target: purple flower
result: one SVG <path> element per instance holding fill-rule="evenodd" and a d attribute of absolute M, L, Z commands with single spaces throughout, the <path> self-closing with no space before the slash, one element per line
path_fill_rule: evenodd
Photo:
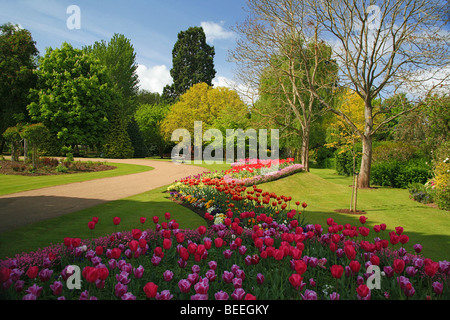
<path fill-rule="evenodd" d="M 151 262 L 154 266 L 158 266 L 161 261 L 161 258 L 155 255 L 154 254 L 151 260 Z"/>
<path fill-rule="evenodd" d="M 52 291 L 53 295 L 58 296 L 62 293 L 63 285 L 60 281 L 55 281 L 51 286 L 50 284 L 50 288 Z"/>
<path fill-rule="evenodd" d="M 112 271 L 113 270 L 117 267 L 117 261 L 114 259 L 110 259 L 108 262 L 109 267 Z"/>
<path fill-rule="evenodd" d="M 432 285 L 433 291 L 434 289 L 435 294 L 440 295 L 443 293 L 443 284 L 439 282 L 433 282 Z"/>
<path fill-rule="evenodd" d="M 141 264 L 138 268 L 134 268 L 133 273 L 134 273 L 134 277 L 137 279 L 138 279 L 142 278 L 144 271 L 144 269 L 142 265 Z"/>
<path fill-rule="evenodd" d="M 406 268 L 406 273 L 408 276 L 409 277 L 414 277 L 418 271 L 419 270 L 412 266 L 410 266 Z"/>
<path fill-rule="evenodd" d="M 387 277 L 390 278 L 394 275 L 394 271 L 392 267 L 390 266 L 385 266 L 383 269 L 384 272 Z"/>
<path fill-rule="evenodd" d="M 124 300 L 136 300 L 136 298 L 132 293 L 128 292 L 127 292 L 121 296 L 121 299 Z"/>
<path fill-rule="evenodd" d="M 178 286 L 180 290 L 182 293 L 186 293 L 190 291 L 191 283 L 191 282 L 186 279 L 183 279 L 178 282 Z"/>
<path fill-rule="evenodd" d="M 15 282 L 14 287 L 16 291 L 17 292 L 21 292 L 23 290 L 24 282 L 23 280 L 19 280 Z"/>
<path fill-rule="evenodd" d="M 194 300 L 208 300 L 208 295 L 204 294 L 202 294 L 196 293 L 195 295 L 191 296 L 191 298 L 189 299 Z"/>
<path fill-rule="evenodd" d="M 180 268 L 185 268 L 187 265 L 187 261 L 184 261 L 184 260 L 180 258 L 177 262 Z"/>
<path fill-rule="evenodd" d="M 36 300 L 37 298 L 35 295 L 30 293 L 30 294 L 25 295 L 22 299 L 23 300 Z"/>
<path fill-rule="evenodd" d="M 194 286 L 195 292 L 199 294 L 207 294 L 207 293 L 209 289 L 209 282 L 207 278 L 203 278 L 202 280 L 197 282 Z"/>
<path fill-rule="evenodd" d="M 79 300 L 88 300 L 89 298 L 89 294 L 88 290 L 83 291 L 80 295 Z"/>
<path fill-rule="evenodd" d="M 39 277 L 42 282 L 46 282 L 46 281 L 50 280 L 51 277 L 53 273 L 53 270 L 48 269 L 46 268 L 47 269 L 42 269 L 39 273 Z"/>
<path fill-rule="evenodd" d="M 304 294 L 301 294 L 302 299 L 305 300 L 317 300 L 317 295 L 315 291 L 307 289 Z"/>
<path fill-rule="evenodd" d="M 197 273 L 197 275 L 200 271 L 200 267 L 198 265 L 194 265 L 191 267 L 191 271 L 194 273 Z"/>
<path fill-rule="evenodd" d="M 197 273 L 192 273 L 188 275 L 187 280 L 190 281 L 191 284 L 195 284 L 198 280 L 199 278 L 199 274 Z"/>
<path fill-rule="evenodd" d="M 264 279 L 265 279 L 263 274 L 259 273 L 258 272 L 256 279 L 257 279 L 257 283 L 259 284 L 263 284 L 264 283 Z"/>
<path fill-rule="evenodd" d="M 233 278 L 234 278 L 234 274 L 231 272 L 225 270 L 223 273 L 222 278 L 223 279 L 225 283 L 231 283 Z"/>
<path fill-rule="evenodd" d="M 243 300 L 245 296 L 245 292 L 244 289 L 240 288 L 236 288 L 231 295 L 231 297 L 235 300 Z"/>
<path fill-rule="evenodd" d="M 330 295 L 330 300 L 340 300 L 340 295 L 338 293 L 334 292 L 331 294 Z"/>
<path fill-rule="evenodd" d="M 247 249 L 244 245 L 241 245 L 238 250 L 239 254 L 244 255 L 246 253 Z"/>
<path fill-rule="evenodd" d="M 217 276 L 216 275 L 214 270 L 213 269 L 209 269 L 206 273 L 205 275 L 208 280 L 212 282 L 213 281 L 215 280 Z"/>
<path fill-rule="evenodd" d="M 171 294 L 169 290 L 164 290 L 160 293 L 157 293 L 156 298 L 156 300 L 171 300 L 173 297 L 173 295 Z"/>
<path fill-rule="evenodd" d="M 227 300 L 229 299 L 229 295 L 225 292 L 221 290 L 222 291 L 216 292 L 214 296 L 216 300 Z"/>
<path fill-rule="evenodd" d="M 229 249 L 228 249 L 224 251 L 223 250 L 223 254 L 226 259 L 230 259 L 233 252 Z"/>
<path fill-rule="evenodd" d="M 166 270 L 163 274 L 163 276 L 164 280 L 168 282 L 172 280 L 174 273 L 172 271 L 168 270 Z"/>
<path fill-rule="evenodd" d="M 38 284 L 33 284 L 33 285 L 29 287 L 26 291 L 27 293 L 32 294 L 38 298 L 42 292 L 43 288 L 37 285 Z"/>
<path fill-rule="evenodd" d="M 217 262 L 215 261 L 209 261 L 208 264 L 209 268 L 213 270 L 216 270 L 217 266 Z"/>
<path fill-rule="evenodd" d="M 235 289 L 238 288 L 242 288 L 242 279 L 240 278 L 236 278 L 238 277 L 232 279 L 232 281 L 233 285 Z"/>
<path fill-rule="evenodd" d="M 120 272 L 122 273 L 116 275 L 116 279 L 118 282 L 126 285 L 127 284 L 132 280 L 130 279 L 128 279 L 129 273 L 125 271 Z"/>
<path fill-rule="evenodd" d="M 413 246 L 413 250 L 414 249 L 416 253 L 420 253 L 422 250 L 422 245 L 420 244 L 416 244 Z"/>
<path fill-rule="evenodd" d="M 123 284 L 119 282 L 115 287 L 115 295 L 120 298 L 128 291 L 128 289 L 127 285 Z"/>

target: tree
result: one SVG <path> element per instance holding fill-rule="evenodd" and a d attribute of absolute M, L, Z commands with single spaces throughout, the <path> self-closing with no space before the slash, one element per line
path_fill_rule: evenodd
<path fill-rule="evenodd" d="M 407 106 L 374 126 L 374 121 L 376 117 L 389 112 L 389 106 L 378 112 L 374 111 L 373 101 L 378 98 L 383 100 L 400 90 L 407 90 L 416 101 L 449 83 L 449 36 L 447 32 L 440 32 L 447 22 L 445 2 L 436 0 L 364 1 L 358 0 L 346 1 L 326 0 L 316 1 L 308 0 L 308 5 L 324 35 L 334 44 L 334 56 L 340 68 L 339 79 L 340 86 L 354 90 L 364 101 L 364 125 L 363 129 L 326 101 L 311 87 L 311 92 L 332 112 L 340 116 L 352 127 L 362 140 L 362 156 L 359 179 L 359 186 L 365 188 L 370 187 L 370 173 L 372 158 L 372 143 L 374 134 L 386 124 L 398 117 L 417 108 L 421 103 L 413 103 L 413 107 Z"/>
<path fill-rule="evenodd" d="M 173 102 L 195 84 L 203 82 L 211 86 L 216 73 L 214 66 L 214 58 L 215 52 L 214 48 L 206 43 L 206 36 L 202 27 L 191 27 L 184 31 L 178 32 L 178 38 L 174 46 L 172 53 L 172 68 L 170 72 L 173 80 L 173 84 L 164 88 L 163 96 L 166 102 Z"/>
<path fill-rule="evenodd" d="M 104 69 L 93 56 L 73 47 L 67 43 L 63 43 L 60 49 L 48 48 L 45 55 L 41 60 L 38 72 L 38 81 L 37 88 L 31 91 L 33 102 L 27 106 L 32 122 L 42 122 L 49 130 L 51 135 L 63 146 L 69 146 L 86 145 L 95 146 L 102 142 L 108 127 L 108 118 L 112 103 L 115 97 L 114 93 L 108 84 L 107 76 Z"/>
<path fill-rule="evenodd" d="M 32 164 L 33 168 L 37 168 L 39 156 L 38 153 L 38 148 L 42 146 L 46 141 L 48 134 L 48 129 L 41 123 L 38 123 L 25 126 L 22 131 L 21 134 L 22 137 L 31 143 L 32 149 L 33 150 L 32 155 Z"/>
<path fill-rule="evenodd" d="M 33 71 L 37 66 L 37 59 L 38 51 L 29 31 L 11 23 L 0 25 L 0 130 L 1 134 L 9 127 L 13 126 L 18 122 L 27 120 L 28 113 L 26 107 L 29 103 L 28 96 L 29 90 L 35 86 L 37 79 L 36 75 Z M 4 141 L 1 137 L 0 152 L 3 150 Z"/>
<path fill-rule="evenodd" d="M 135 113 L 134 118 L 139 127 L 139 129 L 143 137 L 145 143 L 148 147 L 146 148 L 150 149 L 150 147 L 155 147 L 161 159 L 164 157 L 164 152 L 167 146 L 169 140 L 165 138 L 162 132 L 162 124 L 166 116 L 169 111 L 169 106 L 157 104 L 141 104 L 138 108 Z"/>
<path fill-rule="evenodd" d="M 323 42 L 318 40 L 318 30 L 307 14 L 305 5 L 302 1 L 288 0 L 275 1 L 269 0 L 249 0 L 248 5 L 250 13 L 246 21 L 234 29 L 241 36 L 238 40 L 236 49 L 231 52 L 231 59 L 239 64 L 238 77 L 242 83 L 258 92 L 260 100 L 253 108 L 252 112 L 259 114 L 264 121 L 270 118 L 271 122 L 283 130 L 288 129 L 288 134 L 296 134 L 301 142 L 301 161 L 306 170 L 309 170 L 309 145 L 311 124 L 321 116 L 324 108 L 311 91 L 311 86 L 316 91 L 321 93 L 322 98 L 331 104 L 333 89 L 336 83 L 337 69 L 331 58 L 331 48 Z"/>
<path fill-rule="evenodd" d="M 5 141 L 11 144 L 11 161 L 18 161 L 19 159 L 19 150 L 20 142 L 22 138 L 20 134 L 21 128 L 20 126 L 15 126 L 13 127 L 9 127 L 3 132 L 2 137 Z"/>

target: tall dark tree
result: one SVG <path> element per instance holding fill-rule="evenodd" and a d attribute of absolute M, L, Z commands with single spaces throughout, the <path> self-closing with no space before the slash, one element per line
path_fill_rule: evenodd
<path fill-rule="evenodd" d="M 189 88 L 198 83 L 204 82 L 211 86 L 216 73 L 214 66 L 214 58 L 215 52 L 214 47 L 207 44 L 206 40 L 206 36 L 202 27 L 191 27 L 184 31 L 179 32 L 177 41 L 174 46 L 172 53 L 172 68 L 170 72 L 173 80 L 173 84 L 164 88 L 163 97 L 166 101 L 174 100 L 186 92 Z"/>
<path fill-rule="evenodd" d="M 16 125 L 16 122 L 27 120 L 27 114 L 26 107 L 29 102 L 27 97 L 30 89 L 36 85 L 37 78 L 33 71 L 37 65 L 37 59 L 38 51 L 33 40 L 30 32 L 25 29 L 21 29 L 18 25 L 8 23 L 0 26 L 0 141 L 0 152 L 3 150 L 4 141 L 1 134 L 9 127 Z"/>

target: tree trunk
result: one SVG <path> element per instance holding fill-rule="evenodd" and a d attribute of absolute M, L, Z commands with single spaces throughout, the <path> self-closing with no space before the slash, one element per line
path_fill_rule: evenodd
<path fill-rule="evenodd" d="M 370 186 L 370 174 L 371 170 L 372 152 L 372 136 L 363 136 L 362 143 L 362 155 L 358 184 L 360 188 L 369 188 Z"/>
<path fill-rule="evenodd" d="M 364 133 L 362 137 L 362 157 L 359 176 L 358 184 L 360 188 L 370 188 L 370 176 L 372 156 L 372 134 L 373 124 L 372 109 L 371 98 L 366 98 L 364 111 L 365 113 L 365 118 Z"/>
<path fill-rule="evenodd" d="M 302 141 L 301 156 L 301 163 L 304 167 L 304 170 L 308 172 L 309 172 L 309 132 L 307 132 L 303 131 Z"/>

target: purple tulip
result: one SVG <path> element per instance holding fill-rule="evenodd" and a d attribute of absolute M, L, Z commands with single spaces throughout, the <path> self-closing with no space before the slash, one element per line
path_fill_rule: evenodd
<path fill-rule="evenodd" d="M 172 271 L 168 270 L 167 270 L 163 273 L 163 277 L 166 282 L 168 282 L 172 280 L 174 273 Z"/>
<path fill-rule="evenodd" d="M 223 279 L 225 283 L 231 283 L 233 278 L 234 278 L 234 274 L 231 272 L 225 270 L 223 273 L 222 278 Z"/>
<path fill-rule="evenodd" d="M 132 293 L 128 292 L 127 292 L 121 296 L 121 299 L 124 300 L 136 300 L 136 298 Z"/>
<path fill-rule="evenodd" d="M 56 296 L 58 296 L 62 293 L 63 285 L 60 281 L 56 281 L 51 285 L 49 286 L 52 291 L 52 294 Z"/>
<path fill-rule="evenodd" d="M 42 292 L 43 288 L 37 285 L 38 284 L 33 284 L 33 285 L 29 287 L 26 291 L 27 293 L 32 294 L 38 298 Z"/>
<path fill-rule="evenodd" d="M 144 269 L 142 265 L 141 264 L 138 268 L 134 268 L 133 273 L 134 273 L 134 277 L 137 279 L 138 279 L 142 278 L 144 271 Z"/>
<path fill-rule="evenodd" d="M 46 269 L 42 269 L 39 273 L 39 277 L 42 282 L 46 282 L 46 281 L 50 280 L 51 277 L 53 273 L 53 270 Z"/>
<path fill-rule="evenodd" d="M 191 298 L 189 299 L 194 300 L 208 300 L 208 295 L 204 294 L 202 294 L 196 293 L 195 295 L 191 296 Z"/>
<path fill-rule="evenodd" d="M 236 288 L 231 295 L 231 297 L 235 300 L 243 300 L 245 296 L 245 292 L 244 289 L 240 288 Z"/>
<path fill-rule="evenodd" d="M 421 244 L 415 244 L 413 247 L 413 248 L 416 253 L 420 253 L 422 250 L 423 249 Z"/>
<path fill-rule="evenodd" d="M 205 274 L 206 277 L 210 282 L 215 281 L 216 277 L 217 277 L 214 270 L 213 269 L 209 269 Z"/>
<path fill-rule="evenodd" d="M 224 251 L 223 250 L 223 254 L 226 259 L 230 259 L 233 252 L 229 249 L 228 249 Z"/>
<path fill-rule="evenodd" d="M 129 274 L 127 272 L 123 271 L 121 273 L 116 275 L 116 279 L 119 283 L 127 285 L 125 284 L 128 284 L 131 280 L 132 279 L 128 279 Z"/>
<path fill-rule="evenodd" d="M 232 281 L 233 285 L 235 289 L 240 288 L 242 288 L 242 279 L 240 278 L 236 278 L 238 277 L 232 279 Z"/>
<path fill-rule="evenodd" d="M 340 300 L 340 295 L 338 293 L 334 292 L 331 294 L 330 295 L 330 300 Z"/>
<path fill-rule="evenodd" d="M 440 295 L 443 293 L 443 284 L 439 282 L 433 282 L 432 285 L 433 291 L 434 289 L 435 294 Z"/>
<path fill-rule="evenodd" d="M 119 282 L 115 287 L 115 295 L 120 298 L 128 291 L 128 289 L 127 285 L 123 284 Z"/>
<path fill-rule="evenodd" d="M 194 286 L 195 292 L 198 294 L 207 294 L 209 289 L 209 282 L 207 278 L 203 278 L 203 279 L 197 282 Z"/>
<path fill-rule="evenodd" d="M 301 294 L 303 300 L 317 300 L 317 293 L 315 291 L 307 289 L 304 294 Z"/>
<path fill-rule="evenodd" d="M 264 279 L 265 279 L 264 275 L 260 273 L 258 273 L 256 279 L 257 279 L 257 283 L 259 284 L 263 284 L 264 283 Z"/>
<path fill-rule="evenodd" d="M 216 270 L 217 266 L 217 262 L 215 261 L 209 261 L 208 264 L 209 268 L 213 270 Z"/>
<path fill-rule="evenodd" d="M 187 280 L 191 282 L 191 284 L 195 284 L 198 280 L 199 278 L 199 274 L 197 273 L 192 273 L 188 275 Z"/>
<path fill-rule="evenodd" d="M 156 300 L 171 300 L 173 297 L 173 295 L 171 294 L 169 290 L 164 290 L 160 293 L 157 293 L 156 298 Z"/>
<path fill-rule="evenodd" d="M 225 292 L 221 290 L 222 291 L 216 292 L 214 296 L 216 300 L 227 300 L 229 299 L 229 295 Z"/>
<path fill-rule="evenodd" d="M 410 266 L 406 268 L 406 273 L 408 276 L 409 277 L 414 277 L 417 273 L 418 271 L 419 270 L 412 266 Z"/>
<path fill-rule="evenodd" d="M 178 286 L 180 290 L 182 293 L 186 293 L 190 291 L 191 286 L 191 282 L 190 281 L 186 279 L 183 279 L 178 282 Z"/>

